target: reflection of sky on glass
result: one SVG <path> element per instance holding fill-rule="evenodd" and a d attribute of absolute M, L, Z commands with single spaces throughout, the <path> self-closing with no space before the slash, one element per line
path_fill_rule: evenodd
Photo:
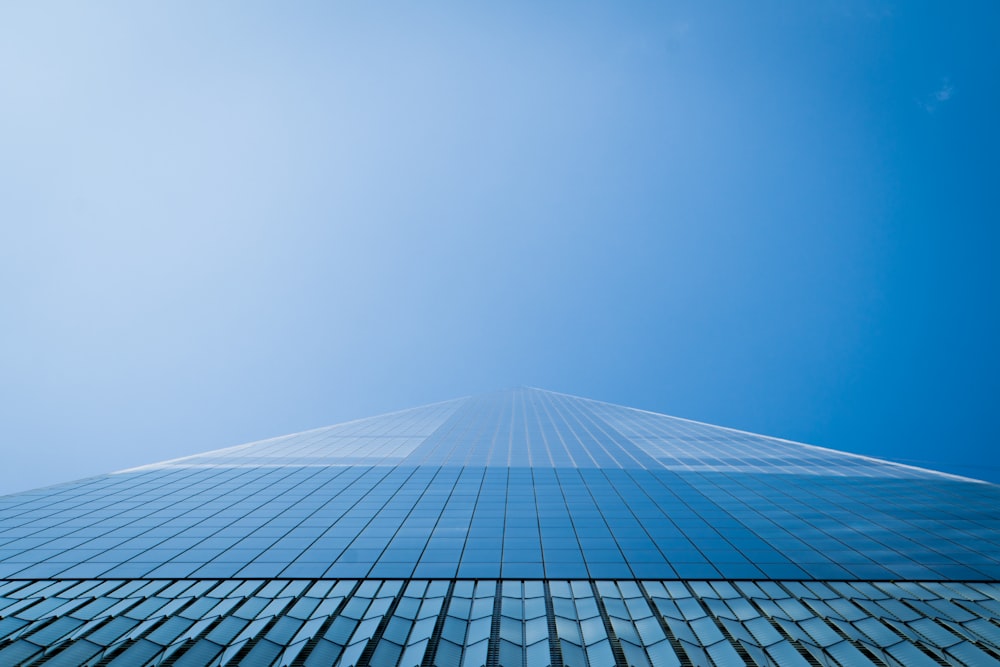
<path fill-rule="evenodd" d="M 555 468 L 658 469 L 693 472 L 743 472 L 765 474 L 942 479 L 950 476 L 935 472 L 610 404 L 526 388 L 439 403 L 304 432 L 128 469 L 121 473 L 172 468 L 208 468 L 365 465 L 372 466 L 423 465 Z"/>
<path fill-rule="evenodd" d="M 554 393 L 528 389 L 493 393 L 369 419 L 0 498 L 0 577 L 315 577 L 698 578 L 994 580 L 1000 575 L 1000 487 L 882 462 Z"/>
<path fill-rule="evenodd" d="M 595 4 L 350 8 L 217 4 L 5 6 L 0 11 L 0 419 L 4 427 L 2 493 L 506 386 L 541 386 L 762 433 L 1000 480 L 994 402 L 1000 396 L 996 274 L 997 109 L 1000 54 L 991 46 L 997 9 L 988 3 L 962 10 L 853 0 L 787 8 Z"/>

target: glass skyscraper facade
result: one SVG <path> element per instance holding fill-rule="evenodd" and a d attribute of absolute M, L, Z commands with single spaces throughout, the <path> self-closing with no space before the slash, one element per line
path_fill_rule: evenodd
<path fill-rule="evenodd" d="M 1000 486 L 537 389 L 520 389 L 439 403 L 0 498 L 0 665 L 504 665 L 1000 665 Z"/>

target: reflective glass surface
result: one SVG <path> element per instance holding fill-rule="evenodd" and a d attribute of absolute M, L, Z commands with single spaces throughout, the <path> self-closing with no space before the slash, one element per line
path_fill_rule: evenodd
<path fill-rule="evenodd" d="M 24 580 L 0 584 L 0 665 L 133 667 L 137 665 L 319 667 L 334 665 L 512 667 L 559 665 L 581 667 L 702 665 L 720 667 L 754 665 L 861 667 L 875 665 L 918 667 L 995 665 L 1000 654 L 1000 588 L 997 584 L 726 581 L 438 580 L 340 580 L 155 579 L 149 580 Z"/>
<path fill-rule="evenodd" d="M 995 581 L 1000 578 L 1000 487 L 848 454 L 535 389 L 520 389 L 442 403 L 272 439 L 0 498 L 0 579 L 242 578 L 377 579 L 713 579 Z"/>

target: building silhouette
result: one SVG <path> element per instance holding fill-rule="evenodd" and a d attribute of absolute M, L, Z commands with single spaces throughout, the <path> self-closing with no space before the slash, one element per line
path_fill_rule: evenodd
<path fill-rule="evenodd" d="M 424 406 L 0 498 L 0 665 L 402 665 L 407 666 L 800 665 L 1000 665 L 1000 487 L 945 474 L 537 389 L 518 389 Z"/>

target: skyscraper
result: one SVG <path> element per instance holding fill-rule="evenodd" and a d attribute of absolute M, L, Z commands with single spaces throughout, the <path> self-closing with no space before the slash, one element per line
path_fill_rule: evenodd
<path fill-rule="evenodd" d="M 0 498 L 0 665 L 504 665 L 1000 665 L 1000 486 L 537 389 L 519 389 L 441 403 L 230 448 Z"/>

